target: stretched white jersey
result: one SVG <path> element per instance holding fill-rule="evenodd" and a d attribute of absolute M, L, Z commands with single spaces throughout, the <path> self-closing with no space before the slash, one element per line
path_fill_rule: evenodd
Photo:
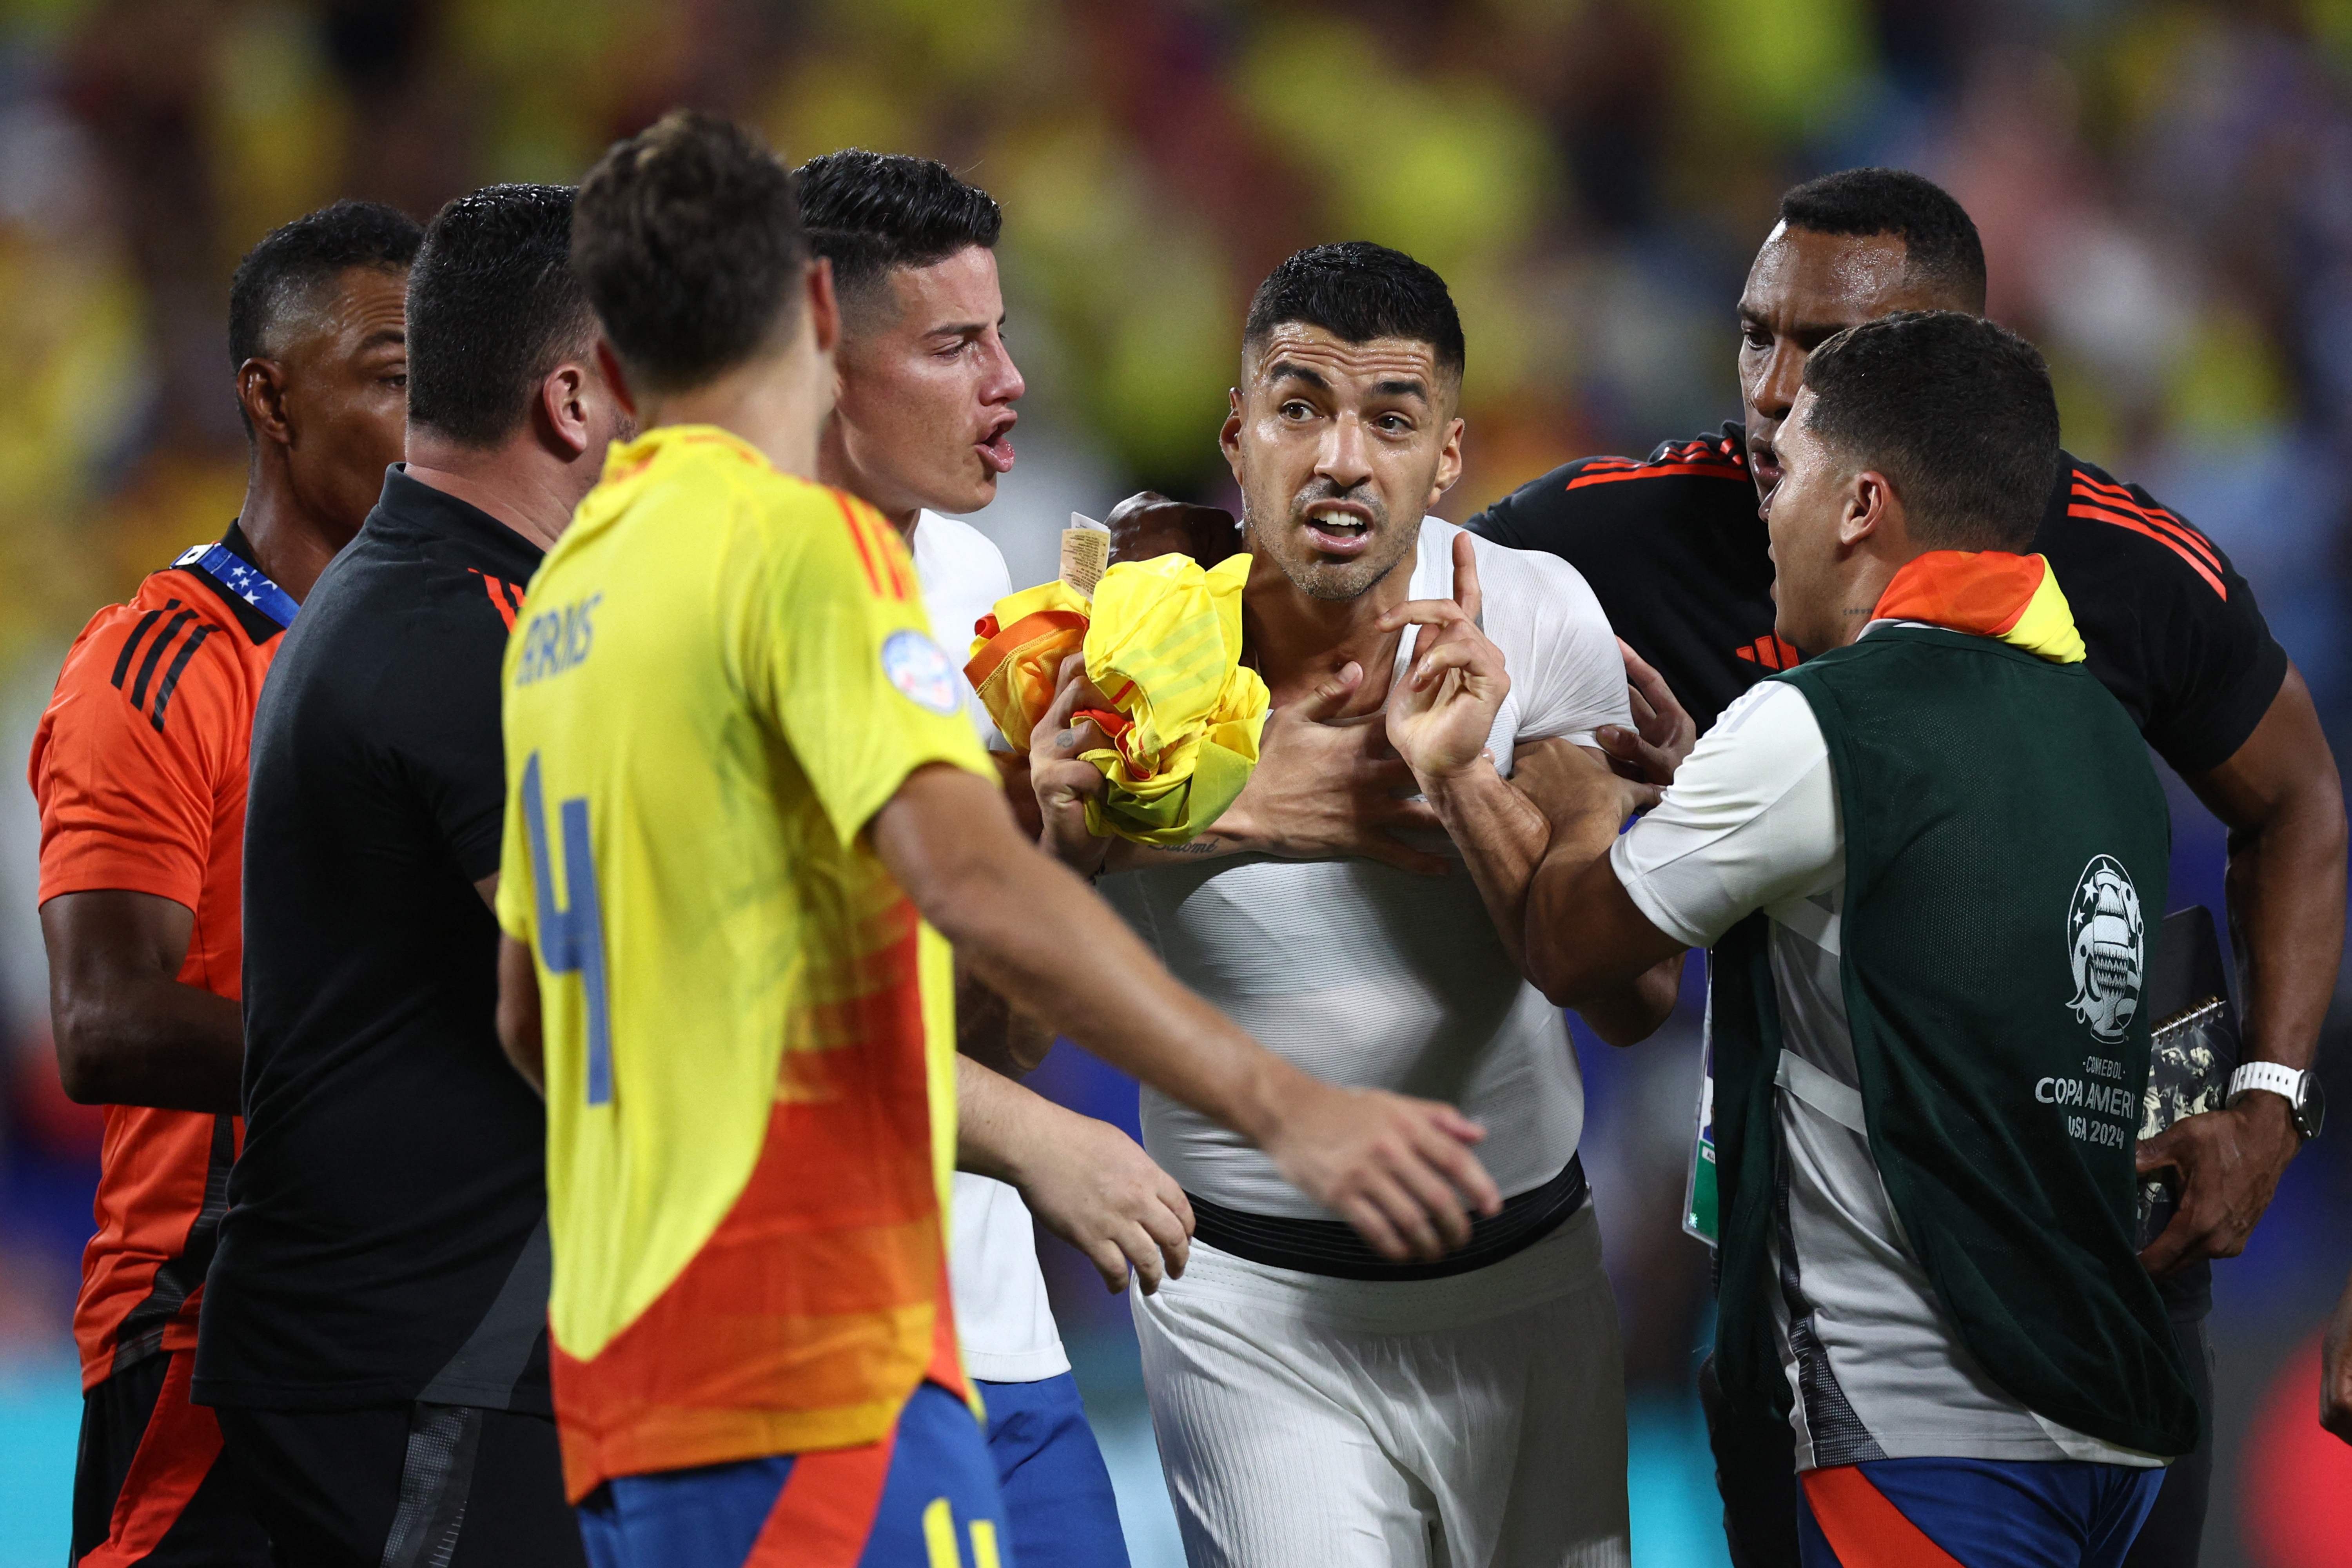
<path fill-rule="evenodd" d="M 1576 1151 L 1583 1112 L 1581 1083 L 1562 1014 L 1521 976 L 1504 949 L 1466 867 L 1443 835 L 1427 846 L 1453 860 L 1447 876 L 1433 879 L 1360 858 L 1302 862 L 1255 855 L 1105 876 L 1100 890 L 1175 974 L 1284 1058 L 1328 1082 L 1381 1089 L 1451 1102 L 1488 1129 L 1477 1153 L 1507 1197 L 1536 1188 L 1558 1174 Z M 1515 743 L 1559 737 L 1589 744 L 1598 725 L 1631 723 L 1622 658 L 1608 622 L 1582 576 L 1560 558 L 1475 541 L 1486 633 L 1502 650 L 1512 684 L 1491 733 L 1496 764 L 1507 773 Z M 1300 1218 L 1336 1217 L 1285 1183 L 1265 1155 L 1201 1114 L 1146 1088 L 1141 1100 L 1146 1149 L 1189 1192 L 1243 1212 Z M 1454 526 L 1433 518 L 1423 521 L 1409 595 L 1414 600 L 1452 596 Z M 1397 659 L 1402 672 L 1415 639 L 1408 636 Z"/>

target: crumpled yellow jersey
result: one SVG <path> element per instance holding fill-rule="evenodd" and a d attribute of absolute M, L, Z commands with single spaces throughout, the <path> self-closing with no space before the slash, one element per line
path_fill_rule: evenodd
<path fill-rule="evenodd" d="M 1241 667 L 1241 597 L 1250 558 L 1238 553 L 1207 572 L 1186 555 L 1115 563 L 1104 574 L 1091 602 L 1058 580 L 1001 600 L 973 647 L 966 674 L 1008 741 L 1022 748 L 1054 699 L 1055 675 L 1068 654 L 1083 649 L 1087 674 L 1112 709 L 1085 710 L 1114 742 L 1081 755 L 1105 772 L 1108 788 L 1088 806 L 1088 830 L 1157 845 L 1185 843 L 1210 826 L 1238 796 L 1255 763 L 1270 697 L 1257 672 Z"/>

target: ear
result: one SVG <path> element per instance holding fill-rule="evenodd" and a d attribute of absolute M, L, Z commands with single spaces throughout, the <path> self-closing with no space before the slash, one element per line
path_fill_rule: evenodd
<path fill-rule="evenodd" d="M 588 451 L 592 437 L 587 369 L 577 363 L 568 362 L 558 365 L 541 383 L 539 414 L 548 439 L 564 461 L 573 461 Z"/>
<path fill-rule="evenodd" d="M 806 277 L 806 308 L 814 346 L 819 353 L 829 356 L 836 351 L 840 336 L 840 316 L 829 258 L 818 258 L 811 265 Z"/>
<path fill-rule="evenodd" d="M 1229 412 L 1219 434 L 1219 444 L 1226 458 L 1236 482 L 1241 480 L 1241 457 L 1239 437 L 1243 423 L 1243 394 L 1239 388 L 1229 388 Z"/>
<path fill-rule="evenodd" d="M 1449 420 L 1438 467 L 1428 500 L 1424 504 L 1424 511 L 1433 510 L 1437 500 L 1457 482 L 1463 469 L 1463 455 L 1465 422 L 1457 416 Z"/>
<path fill-rule="evenodd" d="M 1839 521 L 1837 540 L 1841 549 L 1853 549 L 1874 538 L 1880 538 L 1899 521 L 1900 503 L 1885 475 L 1875 470 L 1863 470 L 1849 481 L 1843 514 Z"/>
<path fill-rule="evenodd" d="M 286 382 L 282 367 L 275 362 L 257 357 L 246 360 L 238 368 L 236 382 L 237 399 L 257 437 L 289 447 L 294 444 L 295 435 L 286 411 Z"/>
<path fill-rule="evenodd" d="M 621 361 L 606 338 L 599 334 L 593 351 L 598 367 L 621 408 L 634 423 L 639 416 L 636 400 L 629 386 Z"/>

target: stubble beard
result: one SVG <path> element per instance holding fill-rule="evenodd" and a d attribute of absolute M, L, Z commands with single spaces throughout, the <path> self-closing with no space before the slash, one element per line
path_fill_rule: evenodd
<path fill-rule="evenodd" d="M 1304 546 L 1306 512 L 1313 505 L 1337 498 L 1318 494 L 1297 501 L 1281 524 L 1286 535 L 1280 542 L 1267 541 L 1244 500 L 1244 525 L 1270 547 L 1267 552 L 1295 587 L 1310 597 L 1323 602 L 1345 603 L 1370 592 L 1402 562 L 1411 548 L 1410 544 L 1384 559 L 1360 558 L 1348 561 L 1317 560 L 1310 550 L 1301 549 L 1294 559 L 1293 546 Z M 1373 529 L 1376 543 L 1385 540 L 1390 525 L 1384 512 L 1375 517 Z"/>

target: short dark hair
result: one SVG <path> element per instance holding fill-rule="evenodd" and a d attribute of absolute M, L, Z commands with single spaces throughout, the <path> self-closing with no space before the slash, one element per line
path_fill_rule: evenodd
<path fill-rule="evenodd" d="M 656 391 L 697 386 L 763 352 L 779 331 L 798 326 L 798 287 L 809 256 L 789 170 L 750 132 L 727 121 L 694 111 L 673 111 L 649 129 L 610 148 L 584 180 L 572 235 L 574 261 L 614 351 L 635 375 Z"/>
<path fill-rule="evenodd" d="M 349 268 L 365 268 L 394 275 L 411 267 L 425 232 L 412 217 L 386 205 L 344 199 L 272 229 L 246 254 L 234 273 L 229 292 L 228 348 L 233 371 L 251 359 L 269 356 L 277 330 L 289 315 L 310 306 L 320 289 L 330 286 Z"/>
<path fill-rule="evenodd" d="M 1961 205 L 1934 182 L 1912 172 L 1883 167 L 1863 167 L 1825 174 L 1792 188 L 1781 197 L 1778 216 L 1789 226 L 1825 235 L 1899 237 L 1905 246 L 1906 268 L 1916 276 L 1950 289 L 1965 308 L 1981 314 L 1986 298 L 1986 264 L 1979 231 Z"/>
<path fill-rule="evenodd" d="M 1904 311 L 1843 330 L 1822 343 L 1807 359 L 1802 380 L 1814 395 L 1806 427 L 1850 458 L 1887 476 L 1905 503 L 1914 538 L 1938 549 L 2025 551 L 2036 534 L 2060 472 L 2060 416 L 2042 354 L 2024 339 L 1981 317 L 1957 311 Z"/>
<path fill-rule="evenodd" d="M 1001 233 L 1003 214 L 991 195 L 958 178 L 945 164 L 929 159 L 850 148 L 812 159 L 794 173 L 801 219 L 812 251 L 831 262 L 835 289 L 846 307 L 865 304 L 893 268 L 929 267 L 974 246 L 992 249 Z"/>
<path fill-rule="evenodd" d="M 453 199 L 431 221 L 411 275 L 407 298 L 410 420 L 468 446 L 490 446 L 507 437 L 526 417 L 540 381 L 565 358 L 584 352 L 594 331 L 586 299 L 567 260 L 574 191 L 571 186 L 504 183 Z"/>
<path fill-rule="evenodd" d="M 1303 248 L 1277 265 L 1255 291 L 1247 312 L 1244 341 L 1244 351 L 1257 347 L 1276 326 L 1295 322 L 1320 328 L 1349 342 L 1360 343 L 1388 336 L 1430 343 L 1439 368 L 1459 377 L 1465 363 L 1465 342 L 1458 314 L 1444 280 L 1435 271 L 1402 252 L 1365 241 L 1350 241 Z"/>

